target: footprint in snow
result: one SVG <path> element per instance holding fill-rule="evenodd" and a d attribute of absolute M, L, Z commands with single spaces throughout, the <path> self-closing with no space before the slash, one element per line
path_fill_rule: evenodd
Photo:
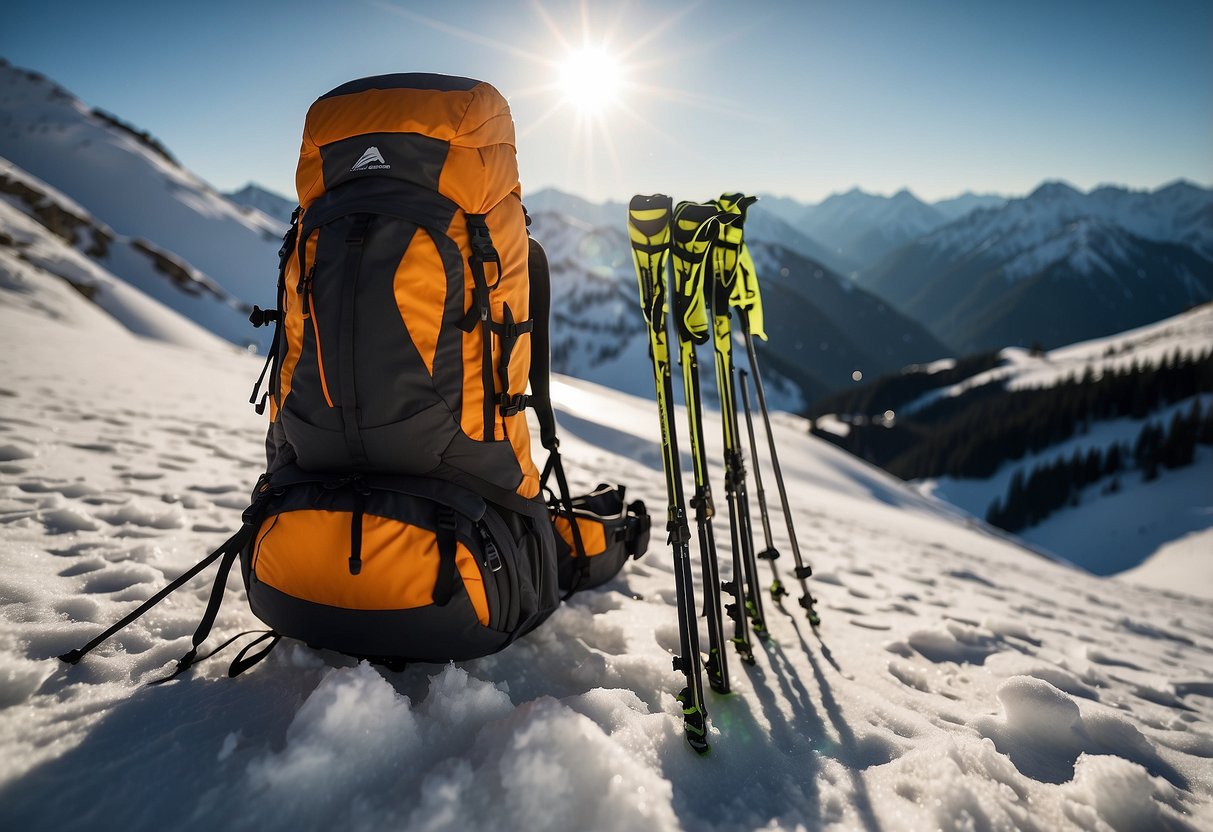
<path fill-rule="evenodd" d="M 124 566 L 107 569 L 99 574 L 94 574 L 85 581 L 83 591 L 89 594 L 110 594 L 122 591 L 136 585 L 159 580 L 160 576 L 150 569 L 133 566 Z"/>
<path fill-rule="evenodd" d="M 851 618 L 850 623 L 854 626 L 866 629 L 878 631 L 887 631 L 892 629 L 892 625 L 886 623 L 874 621 L 868 621 L 861 618 Z"/>
<path fill-rule="evenodd" d="M 99 453 L 112 454 L 118 453 L 119 448 L 115 445 L 107 442 L 94 442 L 90 443 L 70 443 L 69 446 L 73 448 Z"/>
<path fill-rule="evenodd" d="M 88 574 L 103 569 L 108 565 L 106 561 L 99 559 L 88 559 L 78 561 L 57 573 L 61 577 L 73 577 Z"/>
<path fill-rule="evenodd" d="M 0 462 L 12 462 L 20 460 L 34 458 L 36 454 L 28 448 L 12 443 L 7 443 L 0 446 Z"/>
<path fill-rule="evenodd" d="M 85 531 L 95 531 L 102 527 L 90 514 L 72 507 L 61 507 L 42 510 L 38 512 L 37 518 L 42 523 L 48 534 L 54 535 Z"/>

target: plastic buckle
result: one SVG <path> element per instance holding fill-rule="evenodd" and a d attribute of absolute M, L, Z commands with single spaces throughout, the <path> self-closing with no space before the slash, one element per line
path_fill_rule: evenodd
<path fill-rule="evenodd" d="M 530 396 L 526 394 L 516 394 L 512 395 L 500 394 L 498 401 L 503 416 L 513 416 L 525 409 L 529 405 Z"/>
<path fill-rule="evenodd" d="M 248 318 L 250 322 L 255 328 L 259 328 L 272 322 L 277 322 L 280 318 L 278 309 L 263 309 L 255 304 Z"/>

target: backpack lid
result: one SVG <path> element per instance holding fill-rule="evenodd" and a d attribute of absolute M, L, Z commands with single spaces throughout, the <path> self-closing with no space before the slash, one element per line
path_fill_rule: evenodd
<path fill-rule="evenodd" d="M 512 191 L 519 189 L 513 120 L 506 99 L 490 84 L 466 78 L 426 73 L 401 73 L 364 78 L 341 85 L 317 99 L 307 113 L 297 173 L 299 204 L 305 209 L 326 192 L 346 182 L 369 177 L 393 178 L 438 191 L 469 213 L 485 213 Z"/>

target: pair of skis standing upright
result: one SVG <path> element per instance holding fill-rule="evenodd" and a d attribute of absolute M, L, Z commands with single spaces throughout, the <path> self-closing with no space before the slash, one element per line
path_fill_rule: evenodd
<path fill-rule="evenodd" d="M 671 311 L 679 348 L 696 489 L 689 505 L 695 510 L 705 596 L 704 611 L 710 644 L 703 666 L 713 691 L 730 692 L 720 591 L 727 592 L 734 600 L 723 609 L 734 622 L 733 644 L 743 663 L 754 664 L 750 629 L 765 637 L 766 625 L 758 582 L 757 559 L 768 560 L 772 571 L 771 597 L 780 605 L 787 591 L 779 577 L 751 418 L 746 370 L 740 370 L 741 388 L 766 548 L 755 554 L 743 453 L 739 437 L 733 357 L 732 309 L 736 309 L 768 438 L 770 454 L 802 593 L 799 602 L 813 627 L 820 623 L 805 580 L 813 573 L 799 551 L 777 455 L 753 341 L 755 335 L 765 339 L 756 274 L 743 235 L 746 210 L 757 198 L 727 193 L 713 203 L 680 202 L 676 208 L 668 195 L 634 196 L 629 205 L 628 227 L 642 306 L 648 328 L 662 438 L 663 461 L 669 502 L 668 537 L 673 550 L 681 652 L 674 660 L 674 669 L 685 674 L 686 686 L 680 694 L 688 743 L 699 753 L 708 753 L 707 720 L 701 677 L 701 659 L 689 548 L 690 534 L 673 411 L 671 369 L 667 313 Z M 702 426 L 702 408 L 696 347 L 712 335 L 723 428 L 725 477 L 732 547 L 732 580 L 720 582 L 712 520 L 714 512 Z M 667 260 L 673 260 L 673 282 L 667 279 Z"/>

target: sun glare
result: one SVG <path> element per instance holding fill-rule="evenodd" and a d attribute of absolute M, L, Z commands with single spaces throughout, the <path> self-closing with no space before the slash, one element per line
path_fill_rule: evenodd
<path fill-rule="evenodd" d="M 559 66 L 559 84 L 565 100 L 587 115 L 600 114 L 616 101 L 622 81 L 622 71 L 619 62 L 600 47 L 584 47 L 569 54 Z"/>

